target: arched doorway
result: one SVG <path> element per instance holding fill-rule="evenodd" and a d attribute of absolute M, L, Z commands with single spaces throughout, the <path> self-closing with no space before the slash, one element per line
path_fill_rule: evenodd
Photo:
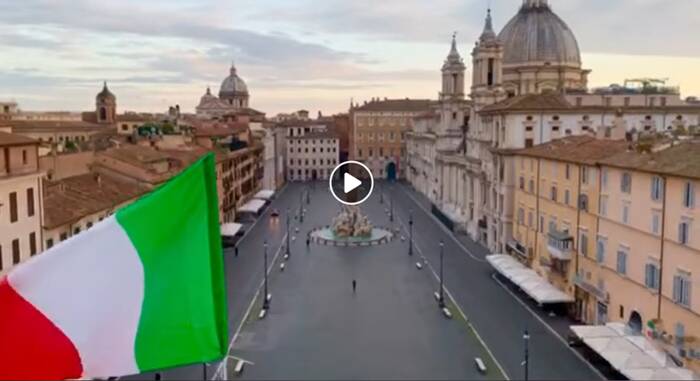
<path fill-rule="evenodd" d="M 636 333 L 640 333 L 642 332 L 643 324 L 642 318 L 640 314 L 636 311 L 633 311 L 630 316 L 628 323 L 628 327 L 634 332 Z"/>
<path fill-rule="evenodd" d="M 389 162 L 386 167 L 386 179 L 389 181 L 395 181 L 396 179 L 396 164 L 393 162 Z"/>

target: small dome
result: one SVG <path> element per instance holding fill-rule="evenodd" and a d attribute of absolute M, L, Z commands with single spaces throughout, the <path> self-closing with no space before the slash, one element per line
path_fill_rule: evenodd
<path fill-rule="evenodd" d="M 533 62 L 547 62 L 551 64 L 581 66 L 580 50 L 576 39 L 572 31 L 561 18 L 552 11 L 546 0 L 525 0 L 518 13 L 508 22 L 499 35 L 499 39 L 504 45 L 504 64 L 521 64 Z"/>
<path fill-rule="evenodd" d="M 105 81 L 103 84 L 103 88 L 101 92 L 97 94 L 96 99 L 99 100 L 115 100 L 116 98 L 113 93 L 109 90 Z"/>
<path fill-rule="evenodd" d="M 232 65 L 230 71 L 230 75 L 222 82 L 219 94 L 220 97 L 234 96 L 239 95 L 247 95 L 248 93 L 247 85 L 245 83 L 237 74 L 236 69 L 234 65 Z"/>

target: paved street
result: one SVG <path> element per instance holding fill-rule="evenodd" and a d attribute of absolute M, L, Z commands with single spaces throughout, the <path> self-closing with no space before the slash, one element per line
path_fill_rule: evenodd
<path fill-rule="evenodd" d="M 314 379 L 425 378 L 453 379 L 483 378 L 474 367 L 473 358 L 478 355 L 488 362 L 490 379 L 504 376 L 488 354 L 489 349 L 510 379 L 522 378 L 523 343 L 522 332 L 526 327 L 530 332 L 530 376 L 534 379 L 595 379 L 600 377 L 538 319 L 492 278 L 493 271 L 484 260 L 485 250 L 475 243 L 462 239 L 460 243 L 425 210 L 425 201 L 404 184 L 384 184 L 385 204 L 379 204 L 379 188 L 361 208 L 376 225 L 391 225 L 385 210 L 394 198 L 395 226 L 404 229 L 391 244 L 365 248 L 341 248 L 313 245 L 307 250 L 304 235 L 314 227 L 328 224 L 340 207 L 328 192 L 326 184 L 316 183 L 304 223 L 292 222 L 292 257 L 283 273 L 279 269 L 282 253 L 271 267 L 269 286 L 273 295 L 270 314 L 262 321 L 255 319 L 260 307 L 260 298 L 255 302 L 245 324 L 240 325 L 261 283 L 263 268 L 262 241 L 269 240 L 269 260 L 279 253 L 285 234 L 284 212 L 289 205 L 296 214 L 303 185 L 290 183 L 278 196 L 240 243 L 239 257 L 234 257 L 232 249 L 226 253 L 226 271 L 229 293 L 230 337 L 239 331 L 231 355 L 255 363 L 246 367 L 241 377 L 249 379 L 292 378 Z M 446 288 L 458 305 L 450 305 L 455 319 L 449 320 L 441 315 L 432 294 L 439 287 L 434 272 L 439 271 L 439 240 L 445 241 L 445 270 Z M 163 379 L 202 379 L 202 366 L 198 365 L 163 372 Z M 413 210 L 416 253 L 412 259 L 407 255 L 408 241 L 400 241 L 400 235 L 407 236 L 409 210 Z M 283 212 L 277 224 L 269 220 L 269 212 L 274 207 Z M 414 265 L 423 254 L 429 262 L 420 272 Z M 213 377 L 218 364 L 211 364 L 207 371 L 207 378 Z M 358 292 L 353 296 L 351 285 L 353 278 L 358 281 Z M 153 374 L 144 374 L 131 379 L 153 379 Z M 231 380 L 235 362 L 230 360 L 228 368 Z M 467 316 L 469 323 L 460 317 L 459 309 Z"/>

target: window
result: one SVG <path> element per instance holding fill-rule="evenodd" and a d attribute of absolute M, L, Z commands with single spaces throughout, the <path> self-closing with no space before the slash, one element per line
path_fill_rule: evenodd
<path fill-rule="evenodd" d="M 645 286 L 650 289 L 658 291 L 659 287 L 659 268 L 657 264 L 653 263 L 647 263 L 645 266 Z"/>
<path fill-rule="evenodd" d="M 622 174 L 621 179 L 621 191 L 628 194 L 631 193 L 631 187 L 632 179 L 630 173 L 626 172 Z"/>
<path fill-rule="evenodd" d="M 524 210 L 523 208 L 519 208 L 518 211 L 518 222 L 520 225 L 524 225 Z"/>
<path fill-rule="evenodd" d="M 589 202 L 588 198 L 586 194 L 581 194 L 579 197 L 579 209 L 583 211 L 588 212 Z"/>
<path fill-rule="evenodd" d="M 80 227 L 76 227 L 74 230 L 73 234 L 76 235 L 80 233 L 81 232 L 81 228 Z"/>
<path fill-rule="evenodd" d="M 603 168 L 601 174 L 601 185 L 603 189 L 605 189 L 607 188 L 608 178 L 608 170 L 605 168 Z"/>
<path fill-rule="evenodd" d="M 12 242 L 12 250 L 13 264 L 17 265 L 20 261 L 20 246 L 19 239 L 14 239 Z"/>
<path fill-rule="evenodd" d="M 684 184 L 683 195 L 683 206 L 686 208 L 694 208 L 694 200 L 695 196 L 694 189 L 694 185 L 692 182 L 688 182 Z"/>
<path fill-rule="evenodd" d="M 570 178 L 570 164 L 566 164 L 565 169 L 565 177 L 568 181 Z"/>
<path fill-rule="evenodd" d="M 567 189 L 566 188 L 564 195 L 564 204 L 569 205 L 570 203 L 570 191 Z"/>
<path fill-rule="evenodd" d="M 663 180 L 661 177 L 657 176 L 653 176 L 652 178 L 651 185 L 651 199 L 654 201 L 659 201 L 662 199 L 663 195 Z"/>
<path fill-rule="evenodd" d="M 656 235 L 660 235 L 660 227 L 661 213 L 658 211 L 653 211 L 652 213 L 651 232 Z"/>
<path fill-rule="evenodd" d="M 46 242 L 46 248 L 48 249 L 52 247 L 53 247 L 54 243 L 54 240 L 52 239 L 47 239 Z"/>
<path fill-rule="evenodd" d="M 600 197 L 599 214 L 602 216 L 607 216 L 608 202 L 608 196 L 602 196 Z"/>
<path fill-rule="evenodd" d="M 13 223 L 17 221 L 18 220 L 17 201 L 17 192 L 13 192 L 9 194 L 10 210 L 10 222 Z"/>
<path fill-rule="evenodd" d="M 524 190 L 525 185 L 525 181 L 524 177 L 520 176 L 522 177 L 519 177 L 519 188 L 522 190 Z"/>
<path fill-rule="evenodd" d="M 616 269 L 619 274 L 626 275 L 627 273 L 627 267 L 628 249 L 624 248 L 625 247 L 620 247 L 617 254 L 617 264 Z"/>
<path fill-rule="evenodd" d="M 540 216 L 539 227 L 539 231 L 543 232 L 544 231 L 545 217 L 546 216 L 542 215 Z"/>
<path fill-rule="evenodd" d="M 579 252 L 583 255 L 587 257 L 588 253 L 588 236 L 587 232 L 583 231 L 580 233 L 579 242 Z"/>
<path fill-rule="evenodd" d="M 528 190 L 530 193 L 534 193 L 534 180 L 532 179 L 530 179 L 528 183 Z"/>
<path fill-rule="evenodd" d="M 529 138 L 525 139 L 525 148 L 529 148 L 533 147 L 534 143 L 534 140 L 532 138 Z"/>
<path fill-rule="evenodd" d="M 678 236 L 678 240 L 680 244 L 686 245 L 689 243 L 690 237 L 689 238 L 690 230 L 690 221 L 686 220 L 683 220 L 679 225 Z"/>
<path fill-rule="evenodd" d="M 22 159 L 23 165 L 26 165 L 28 163 L 28 159 L 27 150 L 22 150 Z"/>
<path fill-rule="evenodd" d="M 67 238 L 67 233 L 63 232 L 65 233 L 61 233 L 60 236 L 60 241 L 65 241 Z"/>
<path fill-rule="evenodd" d="M 33 188 L 28 188 L 26 192 L 27 198 L 27 209 L 28 217 L 30 217 L 34 216 L 35 212 L 34 196 L 34 192 Z"/>
<path fill-rule="evenodd" d="M 582 167 L 581 168 L 581 180 L 583 184 L 588 184 L 589 182 L 589 174 L 588 167 L 584 167 L 586 166 Z"/>
<path fill-rule="evenodd" d="M 550 195 L 552 201 L 557 202 L 557 198 L 558 194 L 557 188 L 556 186 L 552 186 L 551 188 Z"/>
<path fill-rule="evenodd" d="M 607 239 L 603 237 L 598 237 L 596 248 L 596 261 L 600 264 L 604 263 L 605 259 L 605 255 L 606 249 Z"/>
<path fill-rule="evenodd" d="M 34 232 L 30 233 L 29 235 L 30 255 L 32 256 L 36 254 L 37 253 L 36 244 L 36 233 Z"/>
<path fill-rule="evenodd" d="M 681 272 L 673 277 L 673 301 L 676 303 L 686 307 L 690 307 L 691 303 L 691 291 L 692 287 L 691 278 L 690 274 L 685 272 Z"/>
<path fill-rule="evenodd" d="M 621 219 L 624 224 L 629 224 L 629 220 L 630 206 L 629 202 L 624 202 L 622 208 L 622 214 Z"/>
<path fill-rule="evenodd" d="M 534 221 L 533 212 L 531 211 L 529 211 L 528 216 L 528 225 L 531 229 L 534 225 Z"/>

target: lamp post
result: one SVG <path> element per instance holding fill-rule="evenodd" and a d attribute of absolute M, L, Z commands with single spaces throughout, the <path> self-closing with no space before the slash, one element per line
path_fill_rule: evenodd
<path fill-rule="evenodd" d="M 413 256 L 413 218 L 412 209 L 410 209 L 409 212 L 409 250 L 408 252 L 409 256 Z"/>
<path fill-rule="evenodd" d="M 390 200 L 390 222 L 393 222 L 394 220 L 394 212 L 393 201 L 393 197 L 391 197 Z"/>
<path fill-rule="evenodd" d="M 444 243 L 443 243 L 442 239 L 439 244 L 440 248 L 440 283 L 439 304 L 440 308 L 444 308 L 445 307 L 444 296 L 444 291 L 443 270 Z"/>
<path fill-rule="evenodd" d="M 524 380 L 527 381 L 529 380 L 529 342 L 530 336 L 528 331 L 527 328 L 524 332 L 523 336 L 524 346 L 524 360 L 523 364 L 524 368 Z"/>
<path fill-rule="evenodd" d="M 286 248 L 285 253 L 289 259 L 290 253 L 290 210 L 291 209 L 287 208 L 286 217 Z"/>
<path fill-rule="evenodd" d="M 304 191 L 300 192 L 299 209 L 299 219 L 300 223 L 303 223 L 303 192 Z"/>
<path fill-rule="evenodd" d="M 384 183 L 380 182 L 380 204 L 382 204 L 384 203 L 384 199 L 383 184 Z"/>
<path fill-rule="evenodd" d="M 268 270 L 267 259 L 268 259 L 267 254 L 267 248 L 268 246 L 267 241 L 264 241 L 264 298 L 263 307 L 264 311 L 269 309 L 268 287 L 267 268 Z"/>

